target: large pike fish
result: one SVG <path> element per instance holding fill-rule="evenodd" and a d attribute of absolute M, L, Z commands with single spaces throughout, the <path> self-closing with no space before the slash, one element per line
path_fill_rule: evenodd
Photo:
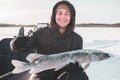
<path fill-rule="evenodd" d="M 45 55 L 35 54 L 36 53 L 32 54 L 29 54 L 26 59 L 30 62 L 24 62 L 16 60 L 12 60 L 12 64 L 16 67 L 15 68 L 12 72 L 14 74 L 23 72 L 27 70 L 30 70 L 31 75 L 32 73 L 36 73 L 49 69 L 53 69 L 57 70 L 65 66 L 65 65 L 70 63 L 71 62 L 79 62 L 80 65 L 84 64 L 88 64 L 92 62 L 99 61 L 109 58 L 110 56 L 109 54 L 104 52 L 100 50 L 82 49 L 84 50 L 77 50 L 65 52 L 56 54 L 49 55 Z"/>

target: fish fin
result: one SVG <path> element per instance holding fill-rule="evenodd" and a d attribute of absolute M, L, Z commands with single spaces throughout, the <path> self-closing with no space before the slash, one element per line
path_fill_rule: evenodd
<path fill-rule="evenodd" d="M 55 72 L 56 71 L 62 68 L 63 67 L 58 67 L 60 68 L 55 68 Z"/>
<path fill-rule="evenodd" d="M 28 55 L 26 59 L 27 60 L 30 62 L 32 62 L 37 59 L 41 57 L 41 56 L 45 56 L 41 54 L 39 54 L 32 53 Z"/>
<path fill-rule="evenodd" d="M 35 68 L 37 67 L 33 68 L 29 71 L 30 74 L 34 74 L 39 73 L 46 70 L 50 70 L 48 69 L 47 69 Z M 54 68 L 49 68 L 52 69 L 56 69 Z"/>
<path fill-rule="evenodd" d="M 23 67 L 26 63 L 27 62 L 23 62 L 18 60 L 12 60 L 11 62 L 14 66 L 15 67 Z"/>
<path fill-rule="evenodd" d="M 65 64 L 64 66 L 62 66 L 55 68 L 55 71 L 59 70 L 66 66 Z"/>
<path fill-rule="evenodd" d="M 66 66 L 66 65 L 70 63 L 74 63 L 76 61 L 70 60 L 69 62 L 64 65 L 60 66 L 56 68 L 55 67 L 55 71 L 59 70 Z"/>
<path fill-rule="evenodd" d="M 90 65 L 90 63 L 86 63 L 88 64 L 85 64 L 83 70 L 84 68 L 84 72 Z"/>
<path fill-rule="evenodd" d="M 28 72 L 31 74 L 35 74 L 40 72 L 42 71 L 44 71 L 39 68 L 37 70 L 37 68 L 33 68 Z"/>
<path fill-rule="evenodd" d="M 12 63 L 14 65 L 15 69 L 13 69 L 12 73 L 15 74 L 23 72 L 28 70 L 30 69 L 26 68 L 25 64 L 27 63 L 25 62 L 23 62 L 18 60 L 12 60 L 11 64 Z"/>

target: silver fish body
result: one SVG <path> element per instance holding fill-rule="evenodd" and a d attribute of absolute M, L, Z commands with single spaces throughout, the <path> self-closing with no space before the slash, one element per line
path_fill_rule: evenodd
<path fill-rule="evenodd" d="M 36 73 L 49 69 L 53 69 L 57 70 L 61 68 L 67 64 L 69 64 L 71 62 L 79 62 L 80 66 L 81 65 L 85 63 L 89 63 L 97 61 L 99 61 L 109 58 L 110 56 L 109 54 L 99 50 L 84 49 L 82 50 L 77 50 L 65 52 L 56 54 L 49 55 L 45 55 L 41 56 L 35 60 L 29 63 L 25 63 L 21 65 L 24 67 L 24 70 L 17 69 L 18 66 L 17 66 L 13 63 L 15 63 L 15 60 L 12 61 L 13 65 L 17 67 L 12 71 L 14 72 L 13 73 L 25 72 L 23 71 L 28 70 L 30 70 L 30 73 Z"/>

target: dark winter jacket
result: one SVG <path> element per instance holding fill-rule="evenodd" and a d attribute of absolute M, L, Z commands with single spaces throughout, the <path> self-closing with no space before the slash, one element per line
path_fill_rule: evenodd
<path fill-rule="evenodd" d="M 32 50 L 34 48 L 36 49 L 37 53 L 44 54 L 52 54 L 59 53 L 61 52 L 75 50 L 84 48 L 83 47 L 83 41 L 81 36 L 74 32 L 73 31 L 69 32 L 66 31 L 64 34 L 60 34 L 59 30 L 58 30 L 54 28 L 53 30 L 53 27 L 51 28 L 47 26 L 48 27 L 40 28 L 32 35 L 27 43 L 27 49 Z"/>

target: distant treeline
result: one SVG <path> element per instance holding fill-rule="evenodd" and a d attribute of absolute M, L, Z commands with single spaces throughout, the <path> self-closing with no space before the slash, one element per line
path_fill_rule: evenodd
<path fill-rule="evenodd" d="M 120 23 L 111 24 L 99 23 L 80 23 L 82 24 L 77 24 L 74 26 L 81 27 L 120 27 Z"/>
<path fill-rule="evenodd" d="M 28 27 L 34 27 L 36 25 L 32 24 L 27 25 L 21 24 L 12 24 L 0 23 L 0 27 L 21 27 L 19 26 Z"/>
<path fill-rule="evenodd" d="M 120 23 L 111 24 L 99 23 L 81 23 L 79 24 L 75 24 L 76 27 L 120 27 Z M 0 23 L 0 27 L 18 27 L 22 26 L 25 27 L 35 27 L 37 25 L 35 24 L 30 24 L 26 25 L 22 24 L 12 24 Z M 40 24 L 39 22 L 38 24 Z M 42 24 L 44 24 L 43 22 Z"/>

